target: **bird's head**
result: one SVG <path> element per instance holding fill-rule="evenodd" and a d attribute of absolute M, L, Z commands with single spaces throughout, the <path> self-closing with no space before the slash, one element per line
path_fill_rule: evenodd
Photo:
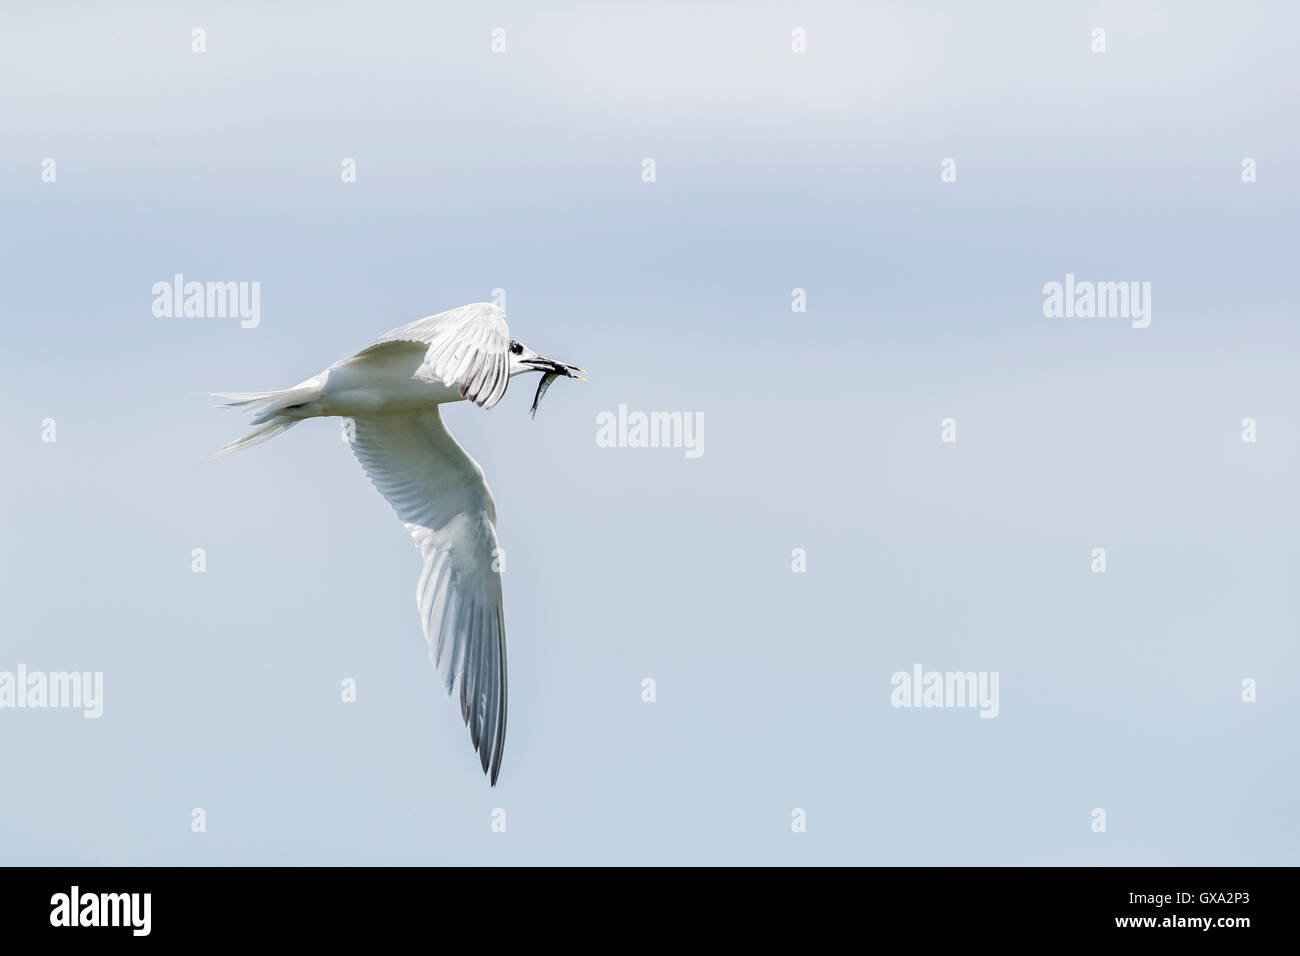
<path fill-rule="evenodd" d="M 530 409 L 530 414 L 535 415 L 541 399 L 553 381 L 559 377 L 567 377 L 585 381 L 582 375 L 576 374 L 585 371 L 576 366 L 543 357 L 515 340 L 511 340 L 509 347 L 511 376 L 525 372 L 538 371 L 544 373 L 539 385 Z"/>
<path fill-rule="evenodd" d="M 516 340 L 511 340 L 509 345 L 510 363 L 510 376 L 533 371 L 537 371 L 584 380 L 581 375 L 575 374 L 585 370 L 578 367 L 543 357 Z"/>

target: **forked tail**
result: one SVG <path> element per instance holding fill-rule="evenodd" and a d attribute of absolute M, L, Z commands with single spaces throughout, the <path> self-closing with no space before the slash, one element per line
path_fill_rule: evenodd
<path fill-rule="evenodd" d="M 298 423 L 302 419 L 293 419 L 281 417 L 277 417 L 254 427 L 239 438 L 229 443 L 211 457 L 215 459 L 232 453 L 261 443 L 277 435 Z"/>
<path fill-rule="evenodd" d="M 252 423 L 255 427 L 225 446 L 212 457 L 218 458 L 261 443 L 281 433 L 301 421 L 302 415 L 282 414 L 287 410 L 316 398 L 321 391 L 315 383 L 284 390 L 263 392 L 233 393 L 212 393 L 214 397 L 228 399 L 223 407 L 234 408 L 254 413 Z"/>

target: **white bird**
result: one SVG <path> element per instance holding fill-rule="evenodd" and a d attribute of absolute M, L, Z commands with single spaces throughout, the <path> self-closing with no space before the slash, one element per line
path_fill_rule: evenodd
<path fill-rule="evenodd" d="M 500 769 L 506 725 L 507 697 L 506 651 L 500 574 L 494 569 L 496 510 L 482 470 L 446 429 L 438 409 L 441 404 L 467 399 L 488 410 L 504 396 L 510 377 L 527 372 L 544 372 L 531 411 L 556 376 L 578 378 L 582 369 L 542 357 L 509 337 L 504 311 L 488 303 L 476 303 L 431 316 L 390 331 L 367 348 L 287 390 L 250 393 L 213 393 L 233 406 L 254 413 L 253 429 L 218 452 L 215 458 L 263 442 L 309 417 L 342 416 L 355 421 L 352 449 L 375 487 L 388 500 L 415 540 L 424 564 L 415 593 L 432 661 L 444 678 L 448 694 L 458 685 L 462 713 L 483 769 L 495 787 Z"/>

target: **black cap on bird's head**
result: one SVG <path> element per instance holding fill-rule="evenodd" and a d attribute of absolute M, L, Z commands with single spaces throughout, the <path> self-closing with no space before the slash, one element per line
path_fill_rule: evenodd
<path fill-rule="evenodd" d="M 509 343 L 510 363 L 510 375 L 533 371 L 544 372 L 531 406 L 530 412 L 534 417 L 541 399 L 554 380 L 559 377 L 567 377 L 585 381 L 582 375 L 576 374 L 585 371 L 576 366 L 543 357 L 529 349 L 513 338 Z"/>

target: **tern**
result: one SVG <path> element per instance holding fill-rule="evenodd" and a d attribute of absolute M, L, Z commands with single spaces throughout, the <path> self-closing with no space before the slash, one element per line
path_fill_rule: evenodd
<path fill-rule="evenodd" d="M 368 477 L 397 513 L 420 551 L 423 564 L 415 595 L 432 662 L 442 676 L 448 693 L 458 686 L 461 712 L 483 769 L 495 787 L 500 772 L 507 715 L 507 670 L 501 582 L 495 561 L 498 547 L 495 506 L 481 468 L 447 431 L 438 408 L 442 404 L 466 400 L 488 410 L 500 401 L 512 376 L 530 372 L 544 373 L 531 408 L 534 415 L 543 393 L 557 377 L 581 378 L 582 368 L 543 357 L 510 337 L 504 311 L 489 303 L 475 303 L 430 316 L 388 332 L 365 349 L 287 390 L 214 394 L 229 406 L 253 413 L 252 429 L 217 452 L 216 458 L 264 442 L 307 418 L 341 416 L 355 423 L 350 444 Z"/>

